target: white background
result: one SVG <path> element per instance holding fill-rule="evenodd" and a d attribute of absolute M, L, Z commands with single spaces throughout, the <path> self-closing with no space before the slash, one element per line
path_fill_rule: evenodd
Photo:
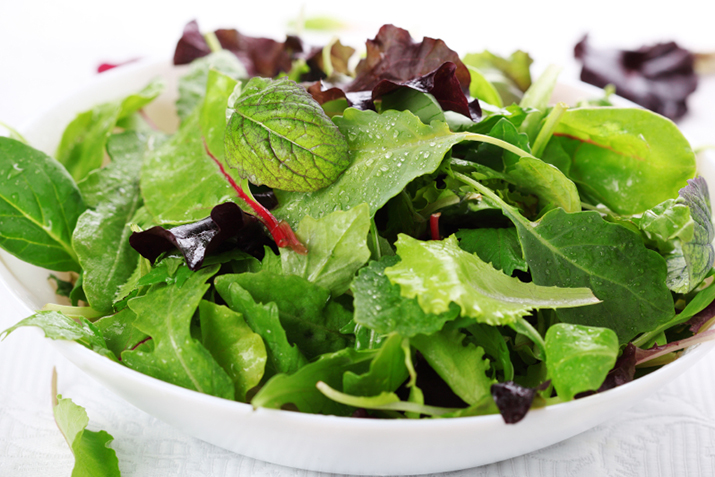
<path fill-rule="evenodd" d="M 119 2 L 69 0 L 58 2 L 0 0 L 0 121 L 20 129 L 25 122 L 93 79 L 98 63 L 150 57 L 170 57 L 186 21 L 197 19 L 203 31 L 234 26 L 245 34 L 281 38 L 301 10 L 301 3 L 284 1 L 176 1 L 126 0 Z M 715 51 L 711 2 L 689 0 L 669 3 L 613 1 L 586 2 L 487 1 L 453 2 L 442 1 L 396 3 L 386 1 L 304 2 L 305 16 L 326 14 L 346 22 L 348 29 L 337 34 L 348 44 L 359 47 L 367 37 L 373 37 L 382 23 L 393 23 L 407 29 L 418 39 L 423 35 L 440 38 L 460 53 L 488 49 L 505 55 L 518 48 L 531 52 L 537 71 L 550 63 L 562 64 L 566 78 L 576 78 L 579 70 L 571 57 L 574 44 L 587 32 L 597 46 L 635 47 L 659 40 L 676 40 L 683 46 L 696 51 Z M 52 366 L 59 368 L 61 393 L 88 408 L 91 429 L 104 429 L 113 434 L 123 476 L 311 476 L 315 474 L 266 464 L 230 453 L 187 437 L 111 395 L 66 362 L 43 341 L 21 331 L 0 343 L 0 476 L 70 476 L 73 458 L 52 420 L 49 385 Z M 551 448 L 490 466 L 449 474 L 457 476 L 700 476 L 715 475 L 715 355 L 711 354 L 681 377 L 634 408 L 596 428 Z M 690 102 L 691 114 L 680 123 L 695 147 L 715 143 L 715 81 L 705 77 Z M 17 317 L 0 311 L 0 330 L 12 324 Z"/>

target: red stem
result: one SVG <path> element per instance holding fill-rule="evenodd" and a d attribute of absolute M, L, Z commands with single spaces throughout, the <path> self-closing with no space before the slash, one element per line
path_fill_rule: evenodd
<path fill-rule="evenodd" d="M 265 225 L 272 236 L 277 246 L 282 248 L 287 247 L 300 254 L 304 255 L 308 252 L 304 245 L 298 240 L 288 223 L 282 221 L 278 221 L 265 207 L 248 196 L 245 192 L 227 172 L 222 164 L 210 151 L 204 138 L 204 145 L 206 152 L 217 165 L 223 175 L 238 195 L 249 207 L 255 211 L 260 221 Z"/>
<path fill-rule="evenodd" d="M 439 232 L 439 223 L 438 223 L 441 213 L 435 213 L 430 215 L 430 226 L 431 236 L 432 240 L 442 240 Z"/>

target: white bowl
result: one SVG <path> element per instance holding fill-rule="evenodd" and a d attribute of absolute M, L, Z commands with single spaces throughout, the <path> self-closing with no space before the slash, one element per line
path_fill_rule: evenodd
<path fill-rule="evenodd" d="M 578 400 L 530 411 L 524 420 L 514 425 L 505 425 L 500 415 L 447 419 L 407 420 L 375 420 L 316 415 L 266 409 L 254 410 L 250 405 L 217 398 L 172 385 L 134 371 L 100 356 L 73 342 L 51 341 L 63 355 L 90 376 L 132 404 L 188 434 L 223 448 L 254 458 L 291 467 L 327 472 L 370 475 L 423 474 L 463 469 L 495 462 L 531 452 L 569 438 L 613 417 L 649 395 L 691 366 L 713 347 L 710 343 L 696 346 L 674 362 L 625 386 Z M 156 76 L 163 76 L 169 83 L 167 90 L 149 109 L 148 113 L 168 125 L 172 124 L 176 79 L 186 69 L 174 67 L 166 61 L 144 61 L 101 74 L 91 86 L 56 105 L 25 127 L 22 132 L 32 145 L 50 154 L 54 152 L 64 127 L 76 114 L 96 104 L 136 91 Z M 47 281 L 47 271 L 26 264 L 3 252 L 0 256 L 0 302 L 7 313 L 18 317 L 27 316 L 55 297 Z M 581 83 L 561 84 L 555 93 L 557 100 L 573 103 L 582 98 L 600 96 L 600 90 Z M 715 163 L 708 160 L 699 165 L 700 171 L 711 184 L 715 184 Z"/>

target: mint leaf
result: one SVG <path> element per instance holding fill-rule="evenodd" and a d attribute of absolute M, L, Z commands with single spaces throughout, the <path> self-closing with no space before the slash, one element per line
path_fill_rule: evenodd
<path fill-rule="evenodd" d="M 180 286 L 176 283 L 168 285 L 160 284 L 154 285 L 147 294 L 130 300 L 129 307 L 138 316 L 132 325 L 153 338 L 153 350 L 149 352 L 134 350 L 130 350 L 122 352 L 122 360 L 124 364 L 133 369 L 158 379 L 190 389 L 228 399 L 234 399 L 234 385 L 230 378 L 201 343 L 192 337 L 190 330 L 191 320 L 203 296 L 210 286 L 204 283 L 218 271 L 219 266 L 215 265 L 191 273 L 186 281 Z"/>
<path fill-rule="evenodd" d="M 348 141 L 350 153 L 350 166 L 332 185 L 313 193 L 278 193 L 279 207 L 274 212 L 276 216 L 295 226 L 304 216 L 319 218 L 336 210 L 347 210 L 362 203 L 368 203 L 371 216 L 392 198 L 397 195 L 416 177 L 434 172 L 439 166 L 448 150 L 455 144 L 464 139 L 463 135 L 452 134 L 444 122 L 436 122 L 426 126 L 412 112 L 388 110 L 379 115 L 372 111 L 363 111 L 347 108 L 342 117 L 336 117 L 335 121 Z"/>
<path fill-rule="evenodd" d="M 392 282 L 400 285 L 402 295 L 409 298 L 417 297 L 419 304 L 426 313 L 445 313 L 453 302 L 460 306 L 462 316 L 474 318 L 478 322 L 494 325 L 508 324 L 538 308 L 557 308 L 590 305 L 598 302 L 589 289 L 583 288 L 563 288 L 539 286 L 532 283 L 524 283 L 497 270 L 474 255 L 460 249 L 455 235 L 441 241 L 420 241 L 401 234 L 396 242 L 397 252 L 402 260 L 394 266 L 385 269 L 385 274 Z"/>
<path fill-rule="evenodd" d="M 455 319 L 459 313 L 459 306 L 451 305 L 447 311 L 437 314 L 423 311 L 416 299 L 403 297 L 399 285 L 391 283 L 384 272 L 387 267 L 393 266 L 399 262 L 399 258 L 395 256 L 387 256 L 378 261 L 372 261 L 366 267 L 362 268 L 351 286 L 354 297 L 355 312 L 354 317 L 355 322 L 371 329 L 380 334 L 388 334 L 394 332 L 406 337 L 410 337 L 420 334 L 430 335 L 441 329 L 445 322 Z"/>
<path fill-rule="evenodd" d="M 81 271 L 75 251 L 71 245 L 71 236 L 80 215 L 86 208 L 81 195 L 73 180 L 61 164 L 43 153 L 13 139 L 0 137 L 0 215 L 0 247 L 24 261 L 53 271 Z"/>
<path fill-rule="evenodd" d="M 346 140 L 317 102 L 300 86 L 288 79 L 273 80 L 257 77 L 251 79 L 243 89 L 241 95 L 233 104 L 233 112 L 226 129 L 226 163 L 230 166 L 237 168 L 240 175 L 256 185 L 262 184 L 288 191 L 315 191 L 333 183 L 349 164 L 348 148 Z"/>
<path fill-rule="evenodd" d="M 202 343 L 226 372 L 234 383 L 235 399 L 241 401 L 245 401 L 246 392 L 259 384 L 263 375 L 266 362 L 266 348 L 260 336 L 252 331 L 240 314 L 226 307 L 202 299 L 199 305 L 199 313 L 201 324 Z"/>
<path fill-rule="evenodd" d="M 598 389 L 616 362 L 619 347 L 618 338 L 613 331 L 607 328 L 598 328 L 562 323 L 558 323 L 551 326 L 548 330 L 545 337 L 546 349 L 546 364 L 549 376 L 559 396 L 565 401 L 573 399 L 576 394 L 585 391 Z"/>
<path fill-rule="evenodd" d="M 367 204 L 362 204 L 346 212 L 336 211 L 318 220 L 306 216 L 296 228 L 296 236 L 308 249 L 308 254 L 300 254 L 287 248 L 280 249 L 283 273 L 300 276 L 331 291 L 333 296 L 338 296 L 346 292 L 358 270 L 366 263 L 371 255 L 367 245 L 367 235 L 370 228 L 370 219 Z"/>
<path fill-rule="evenodd" d="M 75 457 L 75 462 L 72 473 L 72 477 L 91 477 L 95 476 L 110 477 L 121 477 L 116 452 L 108 445 L 113 441 L 113 437 L 105 431 L 94 432 L 86 429 L 89 419 L 85 410 L 80 406 L 75 404 L 70 400 L 58 395 L 53 401 L 53 412 L 56 423 L 70 447 Z"/>

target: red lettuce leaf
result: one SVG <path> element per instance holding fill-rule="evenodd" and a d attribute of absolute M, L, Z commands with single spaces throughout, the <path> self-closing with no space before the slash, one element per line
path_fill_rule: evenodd
<path fill-rule="evenodd" d="M 702 327 L 712 319 L 715 315 L 715 301 L 711 303 L 704 309 L 691 318 L 691 319 L 685 323 L 690 326 L 689 330 L 694 334 L 699 333 Z"/>
<path fill-rule="evenodd" d="M 250 253 L 256 253 L 263 249 L 263 245 L 269 243 L 259 222 L 253 217 L 246 214 L 233 202 L 229 202 L 215 206 L 209 217 L 196 222 L 167 229 L 160 226 L 156 226 L 141 232 L 136 232 L 131 235 L 129 241 L 131 246 L 139 253 L 153 263 L 162 253 L 177 249 L 182 253 L 189 268 L 194 271 L 200 268 L 206 256 L 217 250 L 220 245 L 232 238 L 237 238 L 237 248 Z"/>
<path fill-rule="evenodd" d="M 501 414 L 503 419 L 506 424 L 514 424 L 522 420 L 528 412 L 535 396 L 537 389 L 524 387 L 511 381 L 501 383 L 496 383 L 491 386 L 491 393 L 495 403 Z"/>
<path fill-rule="evenodd" d="M 177 44 L 174 55 L 173 64 L 178 65 L 188 64 L 196 59 L 208 55 L 211 51 L 204 37 L 199 30 L 198 24 L 195 20 L 191 20 L 185 27 L 182 35 Z"/>
<path fill-rule="evenodd" d="M 415 43 L 407 31 L 389 24 L 381 27 L 376 37 L 366 42 L 367 55 L 357 66 L 355 80 L 347 86 L 346 91 L 363 91 L 372 90 L 381 80 L 390 80 L 397 83 L 401 83 L 427 74 L 437 69 L 445 62 L 453 62 L 456 66 L 456 76 L 463 91 L 467 92 L 470 82 L 470 74 L 457 53 L 447 47 L 442 40 L 425 37 L 422 42 Z"/>
<path fill-rule="evenodd" d="M 600 87 L 612 84 L 616 87 L 616 93 L 646 108 L 675 120 L 682 117 L 687 111 L 686 99 L 696 89 L 698 81 L 694 67 L 695 59 L 692 53 L 671 42 L 642 47 L 636 50 L 600 49 L 593 48 L 585 36 L 575 47 L 575 57 L 582 62 L 581 80 Z"/>

